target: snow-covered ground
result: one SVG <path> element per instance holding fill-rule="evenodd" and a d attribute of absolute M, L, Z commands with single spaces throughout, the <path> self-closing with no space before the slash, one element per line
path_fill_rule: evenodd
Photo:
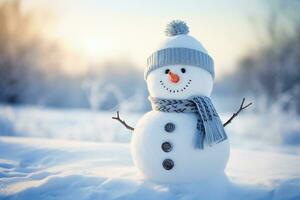
<path fill-rule="evenodd" d="M 137 172 L 131 160 L 128 144 L 114 143 L 103 143 L 83 142 L 48 139 L 37 139 L 17 137 L 0 137 L 0 144 L 0 194 L 0 198 L 9 199 L 131 199 L 203 199 L 238 199 L 300 199 L 300 163 L 299 154 L 277 153 L 247 150 L 232 149 L 230 161 L 226 172 L 230 180 L 220 180 L 219 185 L 208 186 L 200 183 L 177 185 L 156 184 L 143 180 Z"/>
<path fill-rule="evenodd" d="M 26 107 L 16 107 L 0 106 L 0 149 L 0 199 L 124 199 L 244 199 L 260 199 L 293 200 L 300 199 L 300 157 L 299 134 L 299 120 L 288 116 L 279 117 L 272 113 L 267 113 L 261 116 L 257 116 L 250 112 L 240 116 L 227 129 L 232 145 L 230 160 L 226 170 L 227 178 L 220 178 L 219 182 L 212 183 L 174 184 L 170 185 L 153 183 L 142 179 L 133 165 L 129 149 L 130 133 L 117 123 L 111 120 L 112 113 L 102 113 L 83 110 L 61 110 Z M 120 113 L 130 124 L 134 125 L 141 114 L 136 114 Z M 230 114 L 225 114 L 221 117 L 225 119 Z"/>

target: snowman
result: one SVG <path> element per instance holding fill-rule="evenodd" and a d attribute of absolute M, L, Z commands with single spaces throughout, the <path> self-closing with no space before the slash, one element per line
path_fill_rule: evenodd
<path fill-rule="evenodd" d="M 120 119 L 118 111 L 117 117 L 112 117 L 124 124 L 128 129 L 133 130 L 131 145 L 131 151 L 134 164 L 145 178 L 156 182 L 167 183 L 181 183 L 207 181 L 224 176 L 224 171 L 230 155 L 230 146 L 229 141 L 223 126 L 227 125 L 239 112 L 250 105 L 243 106 L 244 99 L 238 111 L 223 125 L 211 101 L 210 97 L 213 87 L 213 83 L 215 75 L 213 60 L 201 43 L 193 37 L 188 35 L 189 29 L 185 22 L 179 20 L 175 20 L 167 25 L 166 34 L 169 37 L 161 43 L 158 48 L 147 60 L 147 67 L 144 74 L 149 93 L 149 97 L 153 110 L 145 114 L 138 122 L 135 128 L 133 128 Z"/>

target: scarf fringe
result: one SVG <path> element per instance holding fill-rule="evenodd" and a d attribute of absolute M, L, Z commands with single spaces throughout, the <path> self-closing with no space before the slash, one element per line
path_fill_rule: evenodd
<path fill-rule="evenodd" d="M 227 139 L 227 136 L 224 130 L 224 128 L 222 128 L 213 121 L 209 121 L 209 122 L 204 123 L 205 129 L 205 142 L 210 146 L 212 146 L 221 142 Z"/>

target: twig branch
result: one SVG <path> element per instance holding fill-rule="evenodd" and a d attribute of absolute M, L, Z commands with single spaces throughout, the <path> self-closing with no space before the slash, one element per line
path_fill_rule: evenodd
<path fill-rule="evenodd" d="M 223 125 L 223 127 L 224 127 L 230 123 L 231 123 L 231 122 L 241 111 L 245 109 L 251 105 L 252 105 L 252 102 L 251 102 L 245 106 L 244 107 L 245 98 L 243 98 L 242 102 L 237 112 L 235 114 L 234 112 L 230 119 L 226 121 Z"/>
<path fill-rule="evenodd" d="M 120 119 L 119 112 L 118 110 L 117 112 L 117 116 L 115 117 L 113 117 L 111 118 L 118 121 L 122 124 L 128 129 L 132 131 L 134 130 L 134 128 L 128 125 L 125 121 L 125 120 Z"/>

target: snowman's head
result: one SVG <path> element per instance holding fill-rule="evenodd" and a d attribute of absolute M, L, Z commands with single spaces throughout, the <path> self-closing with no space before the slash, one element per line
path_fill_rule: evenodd
<path fill-rule="evenodd" d="M 200 68 L 192 66 L 186 65 L 169 65 L 157 69 L 153 71 L 148 75 L 147 80 L 147 84 L 149 92 L 151 97 L 173 99 L 186 99 L 192 96 L 197 96 L 201 95 L 206 96 L 210 96 L 213 86 L 213 79 L 210 73 Z"/>
<path fill-rule="evenodd" d="M 210 96 L 213 87 L 214 71 L 213 61 L 204 48 L 201 43 L 194 38 L 188 35 L 189 30 L 185 23 L 181 21 L 172 21 L 167 27 L 166 33 L 170 37 L 162 43 L 160 45 L 157 51 L 154 52 L 148 59 L 148 66 L 145 72 L 145 78 L 147 82 L 148 89 L 151 97 L 173 99 L 186 99 L 193 96 Z"/>

